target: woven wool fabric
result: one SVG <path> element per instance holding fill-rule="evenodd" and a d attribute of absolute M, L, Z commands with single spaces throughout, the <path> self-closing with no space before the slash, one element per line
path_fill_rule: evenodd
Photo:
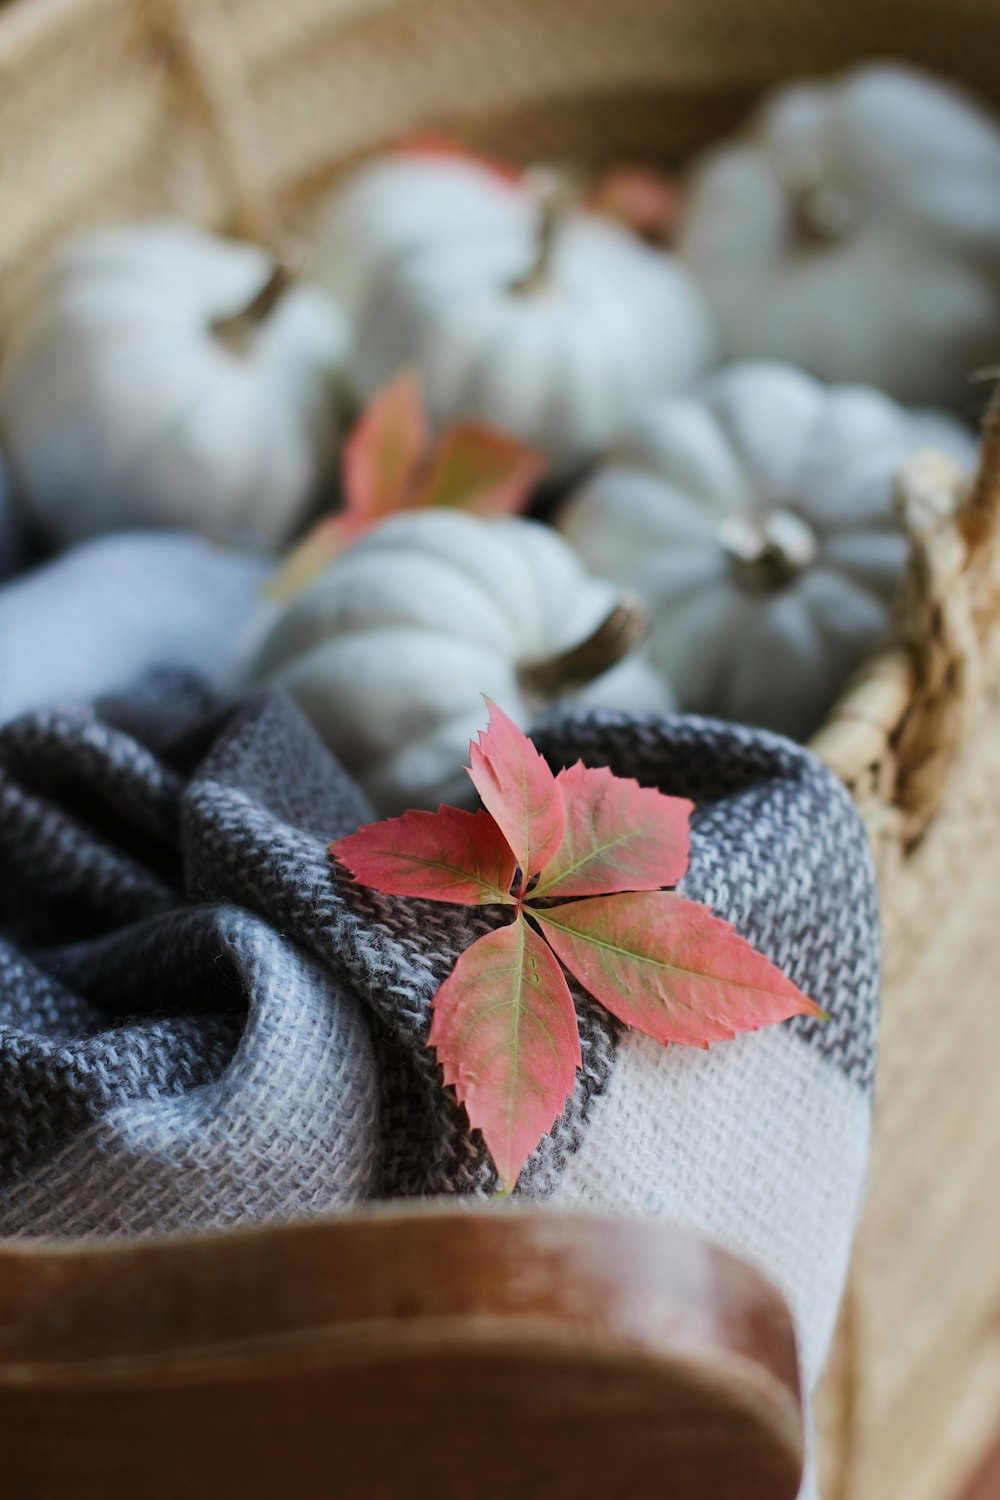
<path fill-rule="evenodd" d="M 381 897 L 338 877 L 326 844 L 373 816 L 365 801 L 288 700 L 268 694 L 225 708 L 241 656 L 261 622 L 260 566 L 184 536 L 107 537 L 0 588 L 0 1233 L 11 1235 L 151 1234 L 337 1209 L 376 1197 L 491 1193 L 496 1176 L 426 1047 L 431 999 L 462 946 L 499 919 L 492 911 Z M 878 982 L 877 910 L 866 840 L 843 788 L 806 752 L 776 737 L 692 717 L 551 716 L 535 738 L 554 766 L 582 758 L 697 802 L 686 892 L 730 919 L 831 1014 L 828 1024 L 799 1020 L 707 1051 L 662 1047 L 620 1027 L 576 988 L 584 1061 L 569 1108 L 522 1174 L 517 1200 L 672 1218 L 752 1258 L 782 1286 L 795 1311 L 808 1384 L 822 1367 L 840 1294 L 866 1160 Z"/>
<path fill-rule="evenodd" d="M 127 734 L 85 711 L 39 713 L 0 732 L 0 907 L 8 940 L 0 944 L 0 1230 L 10 1233 L 73 1235 L 116 1232 L 158 1232 L 346 1206 L 377 1192 L 378 1096 L 374 1050 L 361 1006 L 344 982 L 251 912 L 231 905 L 184 900 L 180 824 L 186 779 Z M 323 804 L 334 828 L 353 828 L 366 809 L 342 778 L 340 801 Z M 130 717 L 149 728 L 156 716 L 145 702 Z"/>
<path fill-rule="evenodd" d="M 695 800 L 690 867 L 682 885 L 686 893 L 727 918 L 829 1013 L 828 1023 L 802 1018 L 709 1050 L 661 1047 L 637 1033 L 618 1034 L 591 1008 L 602 1031 L 616 1040 L 614 1062 L 589 1108 L 586 1130 L 555 1180 L 539 1161 L 535 1170 L 554 1201 L 659 1215 L 694 1228 L 758 1263 L 780 1284 L 796 1313 L 806 1385 L 813 1386 L 825 1362 L 847 1267 L 867 1161 L 878 1005 L 878 909 L 867 841 L 843 787 L 806 752 L 774 735 L 688 717 L 641 724 L 603 718 L 557 726 L 536 738 L 552 762 L 580 757 Z"/>
<path fill-rule="evenodd" d="M 490 1162 L 441 1079 L 426 1042 L 431 997 L 463 945 L 498 919 L 488 911 L 383 897 L 341 879 L 325 846 L 371 816 L 363 799 L 287 699 L 266 695 L 177 741 L 174 708 L 135 700 L 106 711 L 40 711 L 0 730 L 0 906 L 5 934 L 0 993 L 0 1230 L 9 1234 L 151 1232 L 343 1206 L 374 1195 L 488 1193 L 496 1185 Z M 678 717 L 639 721 L 608 713 L 548 724 L 537 740 L 554 765 L 580 757 L 697 800 L 687 892 L 731 919 L 832 1015 L 827 1025 L 801 1020 L 703 1052 L 659 1046 L 621 1028 L 577 990 L 585 1062 L 569 1109 L 532 1158 L 516 1192 L 522 1198 L 673 1217 L 751 1256 L 783 1286 L 797 1312 L 807 1379 L 817 1375 L 830 1336 L 864 1169 L 877 997 L 877 918 L 866 842 L 843 789 L 805 752 L 767 734 Z"/>

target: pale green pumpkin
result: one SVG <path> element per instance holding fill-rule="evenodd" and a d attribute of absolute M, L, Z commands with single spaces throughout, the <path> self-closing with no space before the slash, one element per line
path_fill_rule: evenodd
<path fill-rule="evenodd" d="M 404 367 L 418 373 L 430 416 L 438 428 L 459 417 L 484 421 L 534 445 L 559 466 L 571 465 L 600 450 L 652 392 L 684 389 L 709 363 L 714 339 L 701 292 L 674 256 L 655 251 L 617 224 L 559 202 L 558 183 L 511 182 L 471 161 L 400 155 L 377 161 L 350 180 L 332 206 L 319 247 L 318 274 L 355 320 L 350 376 L 357 399 L 364 403 Z"/>
<path fill-rule="evenodd" d="M 340 372 L 348 343 L 344 319 L 323 294 L 302 286 L 280 287 L 271 258 L 256 246 L 220 240 L 191 225 L 169 220 L 98 230 L 69 243 L 50 266 L 6 340 L 0 375 L 0 424 L 26 508 L 49 540 L 64 544 L 101 532 L 141 526 L 192 527 L 218 538 L 271 546 L 282 542 L 304 518 L 336 459 L 340 432 Z"/>
<path fill-rule="evenodd" d="M 904 401 L 968 408 L 970 374 L 981 365 L 995 364 L 1000 343 L 1000 123 L 959 87 L 900 64 L 868 64 L 837 78 L 794 82 L 773 92 L 741 136 L 712 148 L 694 165 L 680 241 L 681 253 L 706 292 L 717 326 L 722 357 L 786 359 L 829 381 L 862 380 Z"/>
<path fill-rule="evenodd" d="M 675 689 L 680 708 L 758 724 L 802 738 L 816 728 L 841 688 L 884 631 L 904 570 L 907 546 L 893 512 L 893 477 L 905 456 L 924 446 L 942 447 L 966 467 L 972 464 L 975 443 L 964 427 L 941 415 L 908 412 L 874 389 L 854 386 L 828 387 L 792 367 L 760 362 L 732 366 L 716 374 L 697 394 L 655 402 L 621 440 L 599 470 L 571 497 L 559 519 L 560 529 L 592 570 L 641 596 L 651 612 L 648 657 Z"/>
<path fill-rule="evenodd" d="M 641 635 L 641 622 L 618 588 L 589 575 L 571 548 L 550 528 L 519 518 L 485 519 L 451 510 L 405 512 L 380 524 L 325 569 L 277 618 L 256 659 L 255 676 L 289 693 L 383 814 L 468 800 L 471 789 L 464 773 L 470 740 L 487 724 L 486 694 L 525 729 L 552 701 L 657 712 L 671 705 L 660 678 L 640 656 L 619 661 Z"/>

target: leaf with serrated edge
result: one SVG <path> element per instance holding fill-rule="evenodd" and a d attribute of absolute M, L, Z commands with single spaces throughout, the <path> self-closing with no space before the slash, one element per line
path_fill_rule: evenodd
<path fill-rule="evenodd" d="M 345 445 L 343 464 L 346 511 L 365 526 L 406 507 L 426 456 L 429 441 L 418 379 L 412 372 L 404 372 L 378 393 L 365 409 Z"/>
<path fill-rule="evenodd" d="M 593 898 L 533 912 L 556 954 L 587 991 L 620 1020 L 664 1043 L 679 1043 L 702 1046 L 800 1014 L 823 1015 L 786 976 L 707 909 L 673 892 L 647 892 Z"/>
<path fill-rule="evenodd" d="M 487 699 L 489 725 L 470 746 L 469 774 L 483 802 L 507 840 L 521 868 L 522 886 L 554 855 L 562 842 L 566 821 L 565 803 L 552 771 L 527 737 L 496 704 Z"/>
<path fill-rule="evenodd" d="M 416 506 L 455 507 L 486 516 L 520 513 L 524 510 L 533 487 L 544 471 L 545 461 L 539 452 L 495 429 L 471 423 L 455 423 L 443 433 L 412 503 Z"/>
<path fill-rule="evenodd" d="M 443 805 L 436 811 L 407 811 L 402 816 L 370 824 L 330 845 L 330 853 L 360 882 L 386 894 L 411 896 L 451 903 L 473 905 L 508 902 L 516 870 L 515 856 L 491 816 L 484 811 L 470 812 Z"/>
<path fill-rule="evenodd" d="M 689 848 L 689 822 L 693 803 L 641 786 L 636 780 L 616 777 L 608 767 L 588 768 L 580 762 L 558 773 L 556 780 L 565 801 L 566 827 L 561 846 L 541 871 L 532 898 L 584 896 L 630 891 L 654 890 L 677 884 L 687 867 Z"/>
<path fill-rule="evenodd" d="M 581 1059 L 577 1019 L 567 982 L 550 949 L 521 916 L 512 924 L 487 934 L 462 953 L 451 975 L 434 996 L 430 1043 L 435 1049 L 447 1083 L 453 1085 L 473 1127 L 480 1130 L 504 1186 L 513 1186 L 526 1160 L 566 1106 Z"/>

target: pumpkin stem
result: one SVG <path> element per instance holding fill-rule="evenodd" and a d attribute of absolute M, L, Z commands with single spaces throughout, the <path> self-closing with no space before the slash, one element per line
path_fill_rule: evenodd
<path fill-rule="evenodd" d="M 565 177 L 555 171 L 538 173 L 538 215 L 535 246 L 535 257 L 528 270 L 510 283 L 509 290 L 515 296 L 528 296 L 544 289 L 549 283 L 555 245 L 568 203 L 572 195 L 570 186 Z"/>
<path fill-rule="evenodd" d="M 857 204 L 848 191 L 831 176 L 822 156 L 807 150 L 783 155 L 776 163 L 777 174 L 789 200 L 792 235 L 797 246 L 804 251 L 828 247 L 841 241 L 853 231 L 857 218 Z"/>
<path fill-rule="evenodd" d="M 839 243 L 849 236 L 856 222 L 856 211 L 854 203 L 846 191 L 831 182 L 795 191 L 792 196 L 793 231 L 798 245 L 804 249 L 819 249 Z"/>
<path fill-rule="evenodd" d="M 224 315 L 212 321 L 211 330 L 215 337 L 235 352 L 243 352 L 253 333 L 270 315 L 297 280 L 297 273 L 290 264 L 282 260 L 277 260 L 265 282 L 244 307 L 235 313 Z"/>
<path fill-rule="evenodd" d="M 649 621 L 645 607 L 633 595 L 620 600 L 607 616 L 586 639 L 558 655 L 522 666 L 519 672 L 520 685 L 527 694 L 545 700 L 550 700 L 579 689 L 614 667 L 638 645 L 647 633 Z"/>
<path fill-rule="evenodd" d="M 788 586 L 815 562 L 818 551 L 817 540 L 812 528 L 801 518 L 788 511 L 779 510 L 772 513 L 761 523 L 746 517 L 729 517 L 719 527 L 717 538 L 734 580 L 748 592 L 763 594 L 776 592 Z"/>

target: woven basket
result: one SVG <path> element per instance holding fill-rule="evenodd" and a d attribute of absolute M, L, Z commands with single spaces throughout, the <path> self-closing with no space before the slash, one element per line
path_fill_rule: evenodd
<path fill-rule="evenodd" d="M 304 225 L 337 173 L 359 155 L 415 125 L 439 124 L 478 144 L 528 159 L 647 157 L 673 162 L 734 124 L 763 89 L 789 75 L 832 70 L 867 56 L 902 56 L 965 80 L 1000 106 L 1000 0 L 663 0 L 140 0 L 13 0 L 0 13 L 0 317 L 55 240 L 89 222 L 173 210 L 276 246 Z M 1000 883 L 1000 710 L 995 699 L 996 517 L 1000 501 L 1000 415 L 989 420 L 981 473 L 967 493 L 941 459 L 925 454 L 899 478 L 900 502 L 914 541 L 909 582 L 893 640 L 873 658 L 816 738 L 816 748 L 850 786 L 876 847 L 885 916 L 885 1017 L 871 1197 L 822 1410 L 828 1495 L 839 1500 L 939 1500 L 975 1458 L 1000 1413 L 1000 1096 L 993 1074 L 1000 1051 L 1000 1010 L 992 990 L 1000 931 L 991 906 Z"/>

